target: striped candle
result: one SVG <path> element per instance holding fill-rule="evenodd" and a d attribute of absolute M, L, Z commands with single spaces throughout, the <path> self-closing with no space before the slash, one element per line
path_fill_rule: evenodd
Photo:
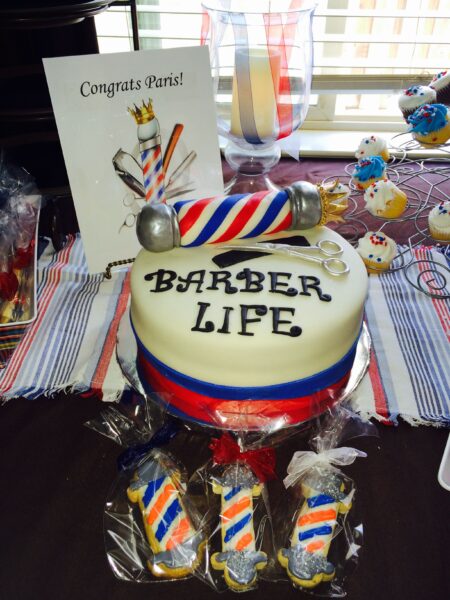
<path fill-rule="evenodd" d="M 228 242 L 232 240 L 251 238 L 264 234 L 272 234 L 289 228 L 292 222 L 291 204 L 287 190 L 271 191 L 264 190 L 253 194 L 237 194 L 229 196 L 209 198 L 176 202 L 173 207 L 177 215 L 181 241 L 181 246 L 192 247 L 208 244 L 219 244 Z"/>

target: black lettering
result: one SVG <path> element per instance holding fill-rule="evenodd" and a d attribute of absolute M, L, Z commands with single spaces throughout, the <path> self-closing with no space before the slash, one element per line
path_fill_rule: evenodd
<path fill-rule="evenodd" d="M 217 330 L 218 333 L 221 333 L 226 334 L 230 333 L 229 328 L 229 317 L 230 313 L 233 309 L 233 307 L 223 307 L 224 311 L 225 311 L 223 323 L 220 329 Z"/>
<path fill-rule="evenodd" d="M 238 332 L 239 335 L 248 336 L 254 336 L 254 333 L 248 332 L 247 329 L 247 325 L 250 323 L 260 322 L 262 320 L 259 318 L 249 318 L 248 313 L 253 310 L 258 317 L 264 316 L 267 312 L 267 307 L 263 305 L 240 305 L 241 309 L 241 331 Z"/>
<path fill-rule="evenodd" d="M 154 75 L 150 75 L 152 76 L 147 76 L 145 80 L 145 84 L 149 89 L 152 88 L 156 80 L 156 76 Z"/>
<path fill-rule="evenodd" d="M 110 83 L 107 88 L 107 97 L 110 98 L 114 97 L 115 93 L 115 83 Z"/>
<path fill-rule="evenodd" d="M 210 303 L 198 302 L 199 310 L 197 318 L 195 325 L 190 331 L 208 332 L 207 333 L 214 331 L 214 324 L 210 321 L 206 321 L 203 328 L 200 326 L 206 311 L 210 305 Z"/>
<path fill-rule="evenodd" d="M 263 287 L 262 283 L 266 276 L 262 273 L 257 271 L 253 271 L 249 268 L 245 268 L 236 275 L 236 279 L 245 281 L 245 286 L 239 290 L 242 292 L 247 292 L 254 293 L 262 291 Z"/>
<path fill-rule="evenodd" d="M 186 292 L 189 288 L 192 285 L 196 286 L 196 293 L 203 293 L 201 288 L 203 284 L 206 270 L 199 270 L 195 271 L 189 272 L 186 278 L 179 277 L 179 283 L 175 289 L 179 292 Z"/>
<path fill-rule="evenodd" d="M 164 292 L 172 289 L 173 285 L 172 283 L 177 276 L 176 272 L 170 270 L 160 269 L 156 272 L 150 273 L 144 276 L 145 281 L 152 281 L 156 275 L 156 281 L 154 289 L 149 291 L 154 293 Z"/>
<path fill-rule="evenodd" d="M 279 326 L 285 324 L 290 325 L 292 321 L 280 319 L 280 312 L 286 312 L 294 316 L 295 312 L 295 308 L 269 307 L 272 312 L 272 320 L 273 326 L 272 333 L 277 334 L 286 335 L 292 337 L 297 337 L 301 335 L 302 329 L 298 326 L 293 326 L 287 331 L 280 330 Z"/>
<path fill-rule="evenodd" d="M 224 286 L 224 294 L 234 294 L 238 292 L 238 288 L 232 286 L 229 280 L 231 276 L 231 272 L 227 271 L 213 271 L 215 272 L 209 271 L 212 276 L 212 282 L 210 286 L 205 289 L 212 290 L 219 290 L 218 284 L 223 282 Z"/>
<path fill-rule="evenodd" d="M 80 92 L 83 97 L 88 97 L 90 94 L 90 82 L 86 81 L 82 83 L 80 88 Z M 85 92 L 85 86 L 87 86 L 87 93 L 83 93 Z"/>
<path fill-rule="evenodd" d="M 282 294 L 288 296 L 296 296 L 299 292 L 294 288 L 288 286 L 288 282 L 280 281 L 280 277 L 286 277 L 289 281 L 292 275 L 291 273 L 275 272 L 269 272 L 271 280 L 271 286 L 269 291 L 273 293 L 277 293 Z M 286 288 L 287 286 L 287 290 L 279 288 Z"/>
<path fill-rule="evenodd" d="M 328 302 L 332 300 L 331 295 L 323 293 L 320 287 L 320 281 L 318 277 L 312 276 L 298 276 L 301 282 L 302 288 L 300 295 L 311 296 L 312 294 L 307 290 L 314 289 L 318 296 L 321 301 Z"/>

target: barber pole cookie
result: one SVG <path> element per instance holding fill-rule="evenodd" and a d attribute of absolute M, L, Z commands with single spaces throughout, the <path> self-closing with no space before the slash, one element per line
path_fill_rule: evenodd
<path fill-rule="evenodd" d="M 291 538 L 291 548 L 282 548 L 278 553 L 278 559 L 281 565 L 287 570 L 287 574 L 296 585 L 305 588 L 312 588 L 324 581 L 329 581 L 333 579 L 335 574 L 335 567 L 327 558 L 329 549 L 333 538 L 337 522 L 338 514 L 347 512 L 352 506 L 353 490 L 346 494 L 343 477 L 338 473 L 327 469 L 313 470 L 302 480 L 302 489 L 304 500 L 300 509 L 297 514 L 294 528 Z"/>
<path fill-rule="evenodd" d="M 267 554 L 256 549 L 253 519 L 253 498 L 259 496 L 262 490 L 262 484 L 245 463 L 236 463 L 227 468 L 222 476 L 213 480 L 213 491 L 221 496 L 220 526 L 221 530 L 222 550 L 211 555 L 211 563 L 214 569 L 223 571 L 226 583 L 232 590 L 243 591 L 249 589 L 255 584 L 259 570 L 263 569 L 267 563 Z"/>
<path fill-rule="evenodd" d="M 164 187 L 164 175 L 159 122 L 155 116 L 152 106 L 151 99 L 147 104 L 143 102 L 141 107 L 135 106 L 128 109 L 138 125 L 137 130 L 144 178 L 145 198 L 147 202 L 166 202 Z"/>
<path fill-rule="evenodd" d="M 147 461 L 140 466 L 134 476 L 127 491 L 128 498 L 133 503 L 138 503 L 141 513 L 147 538 L 153 553 L 152 557 L 148 562 L 148 567 L 155 576 L 175 578 L 183 577 L 193 572 L 200 562 L 205 546 L 205 541 L 202 534 L 195 529 L 191 519 L 183 503 L 183 496 L 179 481 L 179 474 L 166 456 L 159 452 L 154 452 Z"/>

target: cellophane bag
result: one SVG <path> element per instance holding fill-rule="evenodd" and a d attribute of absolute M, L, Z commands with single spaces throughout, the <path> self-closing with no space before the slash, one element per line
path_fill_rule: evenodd
<path fill-rule="evenodd" d="M 275 476 L 275 456 L 273 448 L 261 448 L 254 450 L 245 450 L 238 444 L 239 436 L 223 433 L 212 438 L 210 446 L 212 457 L 205 465 L 196 471 L 189 481 L 188 489 L 203 517 L 203 521 L 208 532 L 208 545 L 209 553 L 205 577 L 216 591 L 225 591 L 244 592 L 257 588 L 263 572 L 267 569 L 274 554 L 273 535 L 267 481 Z"/>
<path fill-rule="evenodd" d="M 117 407 L 109 407 L 101 413 L 100 417 L 85 424 L 125 447 L 118 459 L 119 472 L 108 493 L 104 513 L 104 530 L 105 546 L 108 562 L 115 576 L 122 580 L 144 583 L 160 581 L 173 581 L 194 576 L 205 579 L 208 568 L 207 543 L 208 535 L 201 513 L 186 490 L 188 475 L 185 463 L 187 458 L 191 469 L 196 469 L 196 458 L 204 442 L 201 436 L 179 422 L 159 413 L 142 396 L 134 395 L 132 400 Z"/>
<path fill-rule="evenodd" d="M 287 474 L 283 481 L 288 493 L 282 496 L 274 520 L 277 566 L 270 574 L 273 580 L 289 580 L 297 588 L 315 595 L 329 597 L 342 597 L 346 595 L 345 580 L 357 565 L 363 541 L 363 525 L 356 501 L 356 483 L 340 468 L 353 462 L 358 457 L 366 457 L 365 453 L 354 448 L 339 446 L 344 440 L 363 435 L 376 435 L 375 427 L 340 405 L 330 410 L 319 420 L 310 440 L 310 450 L 296 451 L 287 467 Z"/>
<path fill-rule="evenodd" d="M 10 164 L 6 161 L 4 153 L 0 152 L 0 368 L 4 368 L 25 332 L 27 326 L 36 318 L 37 310 L 36 292 L 37 228 L 41 197 L 31 176 L 26 170 Z"/>

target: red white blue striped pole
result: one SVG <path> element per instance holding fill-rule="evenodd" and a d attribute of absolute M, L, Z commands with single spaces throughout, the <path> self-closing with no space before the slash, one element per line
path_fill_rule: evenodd
<path fill-rule="evenodd" d="M 128 108 L 138 125 L 137 130 L 144 178 L 145 198 L 147 202 L 166 202 L 164 187 L 164 174 L 161 147 L 161 140 L 159 123 L 154 114 L 150 99 L 147 104 L 144 101 L 141 107 Z"/>

